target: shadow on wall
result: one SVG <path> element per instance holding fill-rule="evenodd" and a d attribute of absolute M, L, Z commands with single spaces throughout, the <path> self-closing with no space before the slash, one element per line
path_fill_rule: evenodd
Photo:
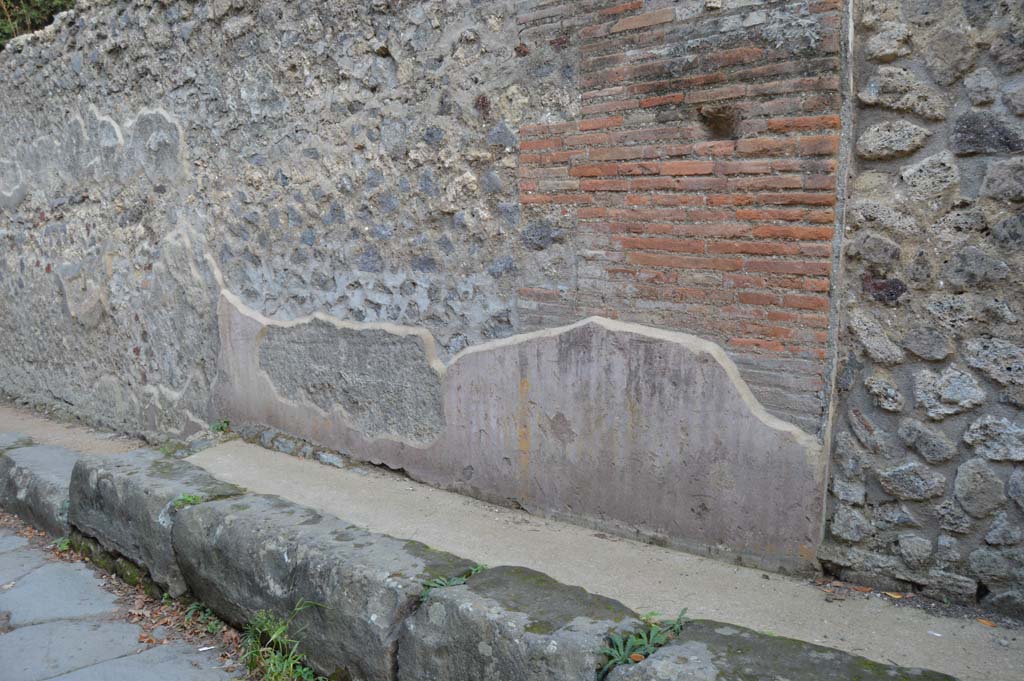
<path fill-rule="evenodd" d="M 816 438 L 764 411 L 720 346 L 692 336 L 598 318 L 476 346 L 457 355 L 447 367 L 438 359 L 433 337 L 426 330 L 383 324 L 360 324 L 318 315 L 290 322 L 268 320 L 225 291 L 220 301 L 221 348 L 215 397 L 220 414 L 239 424 L 265 424 L 349 454 L 354 458 L 405 470 L 415 479 L 494 502 L 706 554 L 733 557 L 766 568 L 800 572 L 813 568 L 821 533 L 825 470 L 825 456 Z"/>

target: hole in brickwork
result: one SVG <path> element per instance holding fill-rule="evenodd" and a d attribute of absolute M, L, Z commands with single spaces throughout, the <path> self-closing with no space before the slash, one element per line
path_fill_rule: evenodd
<path fill-rule="evenodd" d="M 700 107 L 698 113 L 703 124 L 709 129 L 716 139 L 736 139 L 738 135 L 738 130 L 740 119 L 739 111 L 733 106 L 718 104 L 713 104 Z"/>

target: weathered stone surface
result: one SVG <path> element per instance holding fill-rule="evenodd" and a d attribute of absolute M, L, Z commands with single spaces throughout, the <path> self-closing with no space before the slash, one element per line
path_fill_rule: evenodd
<path fill-rule="evenodd" d="M 304 323 L 269 327 L 258 348 L 260 369 L 266 373 L 281 397 L 317 408 L 326 414 L 338 409 L 357 427 L 371 437 L 391 437 L 416 442 L 429 442 L 444 428 L 440 365 L 433 353 L 433 339 L 425 333 L 399 333 L 387 328 L 360 327 L 318 317 Z"/>
<path fill-rule="evenodd" d="M 938 91 L 924 83 L 908 70 L 899 67 L 881 66 L 877 73 L 857 95 L 864 104 L 881 106 L 892 110 L 915 113 L 929 120 L 944 120 L 950 104 L 945 99 Z"/>
<path fill-rule="evenodd" d="M 763 634 L 739 627 L 708 621 L 697 620 L 687 624 L 680 637 L 638 664 L 618 667 L 608 677 L 609 681 L 710 681 L 742 678 L 746 681 L 776 681 L 780 679 L 791 681 L 888 681 L 892 679 L 913 679 L 917 681 L 954 681 L 951 677 L 931 671 L 893 667 L 807 643 Z"/>
<path fill-rule="evenodd" d="M 975 408 L 985 402 L 986 394 L 975 377 L 968 372 L 951 364 L 941 375 L 929 370 L 922 370 L 916 373 L 914 379 L 916 405 L 924 408 L 931 419 L 938 420 Z"/>
<path fill-rule="evenodd" d="M 908 236 L 917 234 L 919 230 L 915 220 L 912 216 L 891 205 L 874 200 L 861 199 L 851 202 L 848 214 L 849 223 L 853 227 L 859 229 L 874 228 L 894 234 Z"/>
<path fill-rule="evenodd" d="M 977 49 L 969 32 L 959 27 L 948 27 L 941 29 L 931 37 L 925 51 L 925 62 L 935 82 L 941 85 L 952 85 L 964 74 L 971 69 L 976 59 Z"/>
<path fill-rule="evenodd" d="M 1012 202 L 1024 202 L 1024 156 L 1005 160 L 990 161 L 981 190 L 982 195 L 997 199 Z"/>
<path fill-rule="evenodd" d="M 883 22 L 878 28 L 878 32 L 869 38 L 865 46 L 865 53 L 868 59 L 883 63 L 890 62 L 900 57 L 909 55 L 911 51 L 911 33 L 905 24 L 897 22 Z"/>
<path fill-rule="evenodd" d="M 72 525 L 84 534 L 97 540 L 106 549 L 114 552 L 147 569 L 152 580 L 177 597 L 188 591 L 173 551 L 171 529 L 180 507 L 241 494 L 241 489 L 217 480 L 201 469 L 185 461 L 172 458 L 153 451 L 141 450 L 116 457 L 83 457 L 75 465 L 70 482 L 69 520 Z"/>
<path fill-rule="evenodd" d="M 879 481 L 886 492 L 900 499 L 920 501 L 940 496 L 945 492 L 946 478 L 942 474 L 916 462 L 910 462 L 891 469 L 879 472 Z"/>
<path fill-rule="evenodd" d="M 929 157 L 916 164 L 904 168 L 901 173 L 901 177 L 908 189 L 911 196 L 919 200 L 934 200 L 957 189 L 960 181 L 960 173 L 955 158 L 951 152 L 945 151 Z"/>
<path fill-rule="evenodd" d="M 948 499 L 937 506 L 935 510 L 940 519 L 940 528 L 946 531 L 958 534 L 966 534 L 971 532 L 973 528 L 973 523 L 971 519 L 953 499 Z"/>
<path fill-rule="evenodd" d="M 866 491 L 863 483 L 852 481 L 846 481 L 838 477 L 833 477 L 831 484 L 831 490 L 834 496 L 841 501 L 854 505 L 863 505 Z"/>
<path fill-rule="evenodd" d="M 173 545 L 182 571 L 196 596 L 226 620 L 241 627 L 264 608 L 287 617 L 302 597 L 322 605 L 299 614 L 294 627 L 303 629 L 302 648 L 315 668 L 326 675 L 338 673 L 369 681 L 388 681 L 395 678 L 395 653 L 401 622 L 414 610 L 426 579 L 462 576 L 473 567 L 473 563 L 416 543 L 374 534 L 275 497 L 248 495 L 192 506 L 179 512 L 173 527 Z"/>
<path fill-rule="evenodd" d="M 998 93 L 999 82 L 990 69 L 983 67 L 974 71 L 964 80 L 964 84 L 968 98 L 973 105 L 978 106 L 988 105 L 994 102 Z"/>
<path fill-rule="evenodd" d="M 951 337 L 939 329 L 932 327 L 916 327 L 909 330 L 904 337 L 902 346 L 921 359 L 932 361 L 941 361 L 951 355 L 954 351 L 954 343 Z"/>
<path fill-rule="evenodd" d="M 628 531 L 698 551 L 734 551 L 766 566 L 805 567 L 809 548 L 818 543 L 826 482 L 820 445 L 811 436 L 766 414 L 720 347 L 694 337 L 598 318 L 477 346 L 458 355 L 442 373 L 443 427 L 429 443 L 382 436 L 339 410 L 312 409 L 306 401 L 283 400 L 270 377 L 255 364 L 259 342 L 269 328 L 282 325 L 245 309 L 238 301 L 224 297 L 220 309 L 223 348 L 217 392 L 218 410 L 234 424 L 261 423 L 367 460 L 403 469 L 418 480 L 540 513 L 566 514 L 615 531 Z M 672 502 L 681 495 L 704 500 L 699 506 Z M 652 502 L 641 509 L 634 502 L 639 489 Z"/>
<path fill-rule="evenodd" d="M 947 283 L 953 291 L 960 292 L 988 288 L 1006 279 L 1010 274 L 1010 269 L 1006 262 L 985 252 L 975 246 L 969 246 L 954 253 L 942 271 Z"/>
<path fill-rule="evenodd" d="M 864 414 L 861 410 L 855 408 L 850 410 L 847 422 L 859 442 L 867 449 L 873 453 L 887 458 L 893 455 L 893 447 L 890 435 L 873 420 Z"/>
<path fill-rule="evenodd" d="M 957 450 L 956 445 L 952 440 L 939 430 L 915 419 L 906 418 L 900 421 L 898 432 L 900 439 L 910 448 L 916 452 L 929 463 L 934 464 L 946 462 L 954 457 Z"/>
<path fill-rule="evenodd" d="M 1012 153 L 1024 150 L 1024 135 L 1019 126 L 1006 121 L 996 114 L 988 111 L 971 111 L 962 115 L 955 121 L 950 139 L 951 149 L 958 155 Z"/>
<path fill-rule="evenodd" d="M 986 581 L 1003 581 L 1010 577 L 1012 572 L 1012 564 L 1005 556 L 993 549 L 987 548 L 979 548 L 971 553 L 968 560 L 972 572 Z"/>
<path fill-rule="evenodd" d="M 897 384 L 891 375 L 879 371 L 865 379 L 865 387 L 870 395 L 874 397 L 875 404 L 881 409 L 892 412 L 901 412 L 905 404 L 904 398 Z"/>
<path fill-rule="evenodd" d="M 918 535 L 911 533 L 901 533 L 898 538 L 899 549 L 900 555 L 906 564 L 911 568 L 918 569 L 927 565 L 933 553 L 933 546 L 931 541 Z"/>
<path fill-rule="evenodd" d="M 610 633 L 627 631 L 639 627 L 637 615 L 616 601 L 589 594 L 582 589 L 563 585 L 540 573 L 520 567 L 497 567 L 471 578 L 466 586 L 434 590 L 420 608 L 403 624 L 398 653 L 398 680 L 473 681 L 480 679 L 499 679 L 591 681 L 601 664 L 600 650 Z"/>
<path fill-rule="evenodd" d="M 969 340 L 965 345 L 964 358 L 968 365 L 982 371 L 993 380 L 1003 385 L 1024 385 L 1024 348 L 1003 339 L 995 338 L 977 338 Z"/>
<path fill-rule="evenodd" d="M 928 583 L 922 591 L 924 595 L 939 601 L 949 599 L 961 604 L 974 606 L 976 602 L 977 582 L 973 579 L 967 578 L 952 572 L 933 570 L 928 572 Z"/>
<path fill-rule="evenodd" d="M 899 245 L 891 239 L 869 230 L 858 232 L 847 248 L 847 255 L 852 258 L 860 258 L 867 262 L 882 265 L 889 265 L 899 260 L 901 252 Z"/>
<path fill-rule="evenodd" d="M 988 601 L 988 604 L 996 610 L 1018 617 L 1024 617 L 1024 589 L 1013 589 L 993 595 Z"/>
<path fill-rule="evenodd" d="M 997 546 L 1002 545 L 1015 545 L 1020 543 L 1024 538 L 1024 531 L 1012 521 L 1006 512 L 1002 512 L 997 515 L 985 536 L 986 543 Z"/>
<path fill-rule="evenodd" d="M 1014 500 L 1021 509 L 1024 510 L 1024 468 L 1017 468 L 1010 477 L 1007 484 L 1007 493 L 1010 498 Z"/>
<path fill-rule="evenodd" d="M 839 505 L 831 519 L 830 528 L 833 536 L 851 543 L 859 542 L 872 533 L 874 528 L 861 512 L 844 505 Z"/>
<path fill-rule="evenodd" d="M 1024 116 L 1024 83 L 1010 87 L 1006 90 L 1003 96 L 1003 100 L 1009 110 L 1014 114 L 1018 116 Z"/>
<path fill-rule="evenodd" d="M 41 445 L 10 449 L 0 455 L 0 505 L 10 512 L 20 516 L 29 523 L 53 535 L 62 536 L 68 533 L 68 488 L 73 468 L 78 458 L 76 453 L 60 447 Z"/>
<path fill-rule="evenodd" d="M 955 496 L 965 511 L 970 515 L 976 518 L 983 518 L 988 516 L 1006 503 L 1003 481 L 983 459 L 975 458 L 962 464 L 958 469 L 954 487 Z"/>
<path fill-rule="evenodd" d="M 1024 427 L 1005 418 L 986 415 L 973 422 L 963 437 L 965 442 L 972 446 L 977 453 L 992 461 L 1012 461 L 1017 462 L 1024 461 Z"/>
<path fill-rule="evenodd" d="M 941 232 L 950 230 L 967 233 L 984 231 L 988 225 L 985 213 L 976 206 L 962 208 L 956 208 L 950 211 L 933 225 L 932 232 L 939 236 L 944 236 Z"/>
<path fill-rule="evenodd" d="M 849 321 L 850 329 L 854 337 L 864 348 L 871 359 L 882 364 L 890 365 L 901 363 L 904 359 L 904 354 L 901 348 L 889 338 L 878 321 L 865 310 L 852 310 L 849 315 Z"/>
<path fill-rule="evenodd" d="M 993 240 L 1000 245 L 1013 250 L 1019 250 L 1024 249 L 1024 213 L 1005 218 L 999 221 L 992 227 L 990 235 Z"/>
<path fill-rule="evenodd" d="M 898 120 L 873 125 L 862 133 L 857 143 L 857 152 L 860 157 L 869 160 L 885 160 L 907 156 L 922 148 L 932 132 L 927 129 L 904 120 Z"/>

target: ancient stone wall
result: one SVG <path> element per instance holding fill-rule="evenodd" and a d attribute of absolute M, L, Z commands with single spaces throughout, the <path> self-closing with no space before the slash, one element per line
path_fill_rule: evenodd
<path fill-rule="evenodd" d="M 1005 0 L 402 0 L 333 3 L 326 0 L 85 0 L 46 30 L 11 42 L 0 61 L 0 392 L 155 439 L 184 438 L 221 418 L 255 420 L 369 460 L 398 465 L 434 483 L 568 517 L 591 514 L 640 534 L 706 550 L 713 544 L 775 564 L 806 563 L 820 541 L 825 487 L 831 488 L 824 559 L 846 576 L 911 582 L 932 593 L 1021 607 L 1022 475 L 1021 207 L 1024 200 L 1024 29 L 1021 4 Z M 702 395 L 670 392 L 691 361 L 679 331 L 722 346 L 714 395 L 740 396 L 742 423 L 721 439 L 646 420 L 698 414 Z M 723 537 L 706 518 L 757 479 L 765 500 L 796 515 L 779 537 Z M 613 462 L 617 484 L 645 465 L 671 511 L 638 519 L 621 503 L 610 516 L 600 492 L 573 498 Z M 784 457 L 796 500 L 772 482 L 775 458 L 745 453 L 744 433 L 790 432 L 764 412 L 805 430 Z M 579 388 L 596 412 L 566 412 L 565 395 L 525 391 L 522 384 L 589 386 L 580 372 L 602 370 L 633 381 L 625 397 Z M 453 396 L 460 367 L 492 361 L 509 384 Z M 626 422 L 635 430 L 589 449 L 565 443 L 570 430 Z M 702 477 L 720 493 L 708 504 L 670 496 Z M 573 326 L 593 315 L 654 327 L 604 336 L 607 320 Z M 474 468 L 473 457 L 515 461 L 508 474 Z M 474 423 L 459 405 L 492 405 L 489 423 Z M 678 414 L 663 394 L 689 394 L 694 409 Z M 527 334 L 540 331 L 559 337 L 557 353 Z M 823 477 L 821 446 L 832 448 L 831 482 Z M 665 473 L 700 450 L 697 467 Z M 592 358 L 576 345 L 606 349 L 608 357 Z M 558 471 L 556 485 L 537 470 Z"/>
<path fill-rule="evenodd" d="M 1024 513 L 1024 337 L 1019 320 L 1024 312 L 1024 214 L 1024 6 L 998 0 L 866 1 L 857 3 L 853 73 L 856 91 L 855 144 L 842 280 L 835 293 L 843 325 L 833 457 L 828 546 L 823 554 L 847 576 L 906 587 L 908 582 L 936 597 L 1024 612 Z"/>

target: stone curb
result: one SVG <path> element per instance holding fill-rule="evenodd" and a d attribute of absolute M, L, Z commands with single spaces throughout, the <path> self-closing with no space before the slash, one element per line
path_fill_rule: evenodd
<path fill-rule="evenodd" d="M 644 628 L 638 615 L 616 601 L 563 584 L 528 568 L 501 566 L 470 576 L 474 562 L 412 542 L 374 533 L 276 497 L 248 493 L 216 479 L 190 463 L 144 451 L 121 458 L 80 457 L 59 448 L 29 447 L 0 454 L 0 505 L 52 532 L 55 467 L 26 464 L 29 455 L 71 462 L 59 469 L 71 511 L 71 524 L 113 552 L 140 564 L 165 588 L 191 592 L 225 620 L 241 628 L 263 609 L 287 618 L 301 599 L 318 603 L 298 614 L 293 622 L 311 666 L 322 674 L 369 681 L 597 681 L 604 658 L 599 652 L 613 632 L 626 635 Z M 801 681 L 859 678 L 868 681 L 906 677 L 929 681 L 953 679 L 945 675 L 884 665 L 838 651 L 713 622 L 690 622 L 679 637 L 643 661 L 613 670 L 608 679 L 673 680 L 730 678 L 730 670 L 743 670 L 744 678 Z M 428 579 L 461 577 L 454 585 L 423 592 Z M 173 507 L 182 493 L 200 497 L 193 506 Z M 24 492 L 46 488 L 49 496 Z"/>
<path fill-rule="evenodd" d="M 9 448 L 4 449 L 0 440 L 0 503 L 9 511 L 23 518 L 31 524 L 53 535 L 63 536 L 68 534 L 69 481 L 72 468 L 78 458 L 78 454 L 60 447 L 37 445 L 17 446 L 30 440 L 19 436 L 7 438 Z"/>
<path fill-rule="evenodd" d="M 146 449 L 126 455 L 115 457 L 83 457 L 76 462 L 70 480 L 69 518 L 72 525 L 84 535 L 95 538 L 104 548 L 148 569 L 151 579 L 175 597 L 182 596 L 188 589 L 172 549 L 171 530 L 178 509 L 200 501 L 242 495 L 243 489 L 220 481 L 192 464 Z"/>

